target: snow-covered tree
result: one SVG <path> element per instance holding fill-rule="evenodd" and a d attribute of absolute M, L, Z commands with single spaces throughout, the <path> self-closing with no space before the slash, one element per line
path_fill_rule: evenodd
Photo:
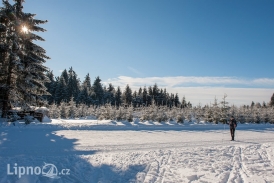
<path fill-rule="evenodd" d="M 149 117 L 150 115 L 149 114 L 148 107 L 142 107 L 140 119 L 142 121 L 146 121 L 150 119 Z"/>
<path fill-rule="evenodd" d="M 104 92 L 103 87 L 101 83 L 101 79 L 98 77 L 100 76 L 96 77 L 94 82 L 92 86 L 92 97 L 96 104 L 96 105 L 100 105 L 105 103 L 104 98 Z"/>
<path fill-rule="evenodd" d="M 146 87 L 147 86 L 144 86 L 143 93 L 142 92 L 143 101 L 143 105 L 147 106 L 148 104 L 148 93 Z"/>
<path fill-rule="evenodd" d="M 22 11 L 23 7 L 22 4 L 23 0 L 15 0 L 16 12 L 17 19 L 16 21 L 20 28 L 22 26 L 19 36 L 19 44 L 18 55 L 23 65 L 21 70 L 20 75 L 17 80 L 17 85 L 22 96 L 23 101 L 21 102 L 27 105 L 42 105 L 44 100 L 43 96 L 48 94 L 47 89 L 45 86 L 45 82 L 50 82 L 46 75 L 48 68 L 43 65 L 49 57 L 46 55 L 46 51 L 41 47 L 36 44 L 36 41 L 45 41 L 43 38 L 33 33 L 36 32 L 45 32 L 46 30 L 38 26 L 47 22 L 40 20 L 34 18 L 36 14 L 26 13 Z M 17 30 L 20 31 L 20 29 Z"/>
<path fill-rule="evenodd" d="M 108 88 L 106 90 L 105 95 L 105 99 L 106 103 L 108 103 L 112 105 L 115 105 L 115 90 L 114 86 L 110 83 L 109 82 Z"/>
<path fill-rule="evenodd" d="M 79 86 L 80 88 L 80 82 L 75 71 L 74 71 L 72 67 L 70 69 L 69 67 L 68 75 L 67 88 L 66 86 L 67 91 L 66 96 L 66 100 L 69 101 L 72 96 L 75 99 L 77 99 L 78 95 L 80 91 Z M 87 83 L 87 84 L 89 88 L 90 90 L 90 83 Z M 87 81 L 85 81 L 88 80 L 88 78 L 85 78 L 87 79 L 84 81 L 89 82 Z"/>
<path fill-rule="evenodd" d="M 229 108 L 228 103 L 226 100 L 227 96 L 227 94 L 224 94 L 223 100 L 221 102 L 221 115 L 220 122 L 225 123 L 227 123 L 228 119 L 228 112 Z"/>
<path fill-rule="evenodd" d="M 127 109 L 121 106 L 119 106 L 118 110 L 116 112 L 116 120 L 118 121 L 126 119 L 125 109 Z"/>
<path fill-rule="evenodd" d="M 49 111 L 49 117 L 55 119 L 61 118 L 60 117 L 60 109 L 58 107 L 54 102 L 51 106 L 50 104 Z"/>
<path fill-rule="evenodd" d="M 128 86 L 130 85 L 127 85 L 124 92 L 122 97 L 123 99 L 123 103 L 127 105 L 131 105 L 132 101 L 132 91 L 130 87 Z"/>
<path fill-rule="evenodd" d="M 49 78 L 49 82 L 45 83 L 45 85 L 47 89 L 47 91 L 50 93 L 47 95 L 45 95 L 46 101 L 47 99 L 48 104 L 52 104 L 55 100 L 55 96 L 54 96 L 56 88 L 56 83 L 54 78 L 53 71 L 48 71 L 50 72 L 46 72 L 46 76 Z"/>
<path fill-rule="evenodd" d="M 128 122 L 132 122 L 133 120 L 133 106 L 129 106 L 128 108 L 127 106 L 126 119 Z"/>
<path fill-rule="evenodd" d="M 60 104 L 60 102 L 65 100 L 67 93 L 66 87 L 66 83 L 64 77 L 62 76 L 59 78 L 58 76 L 56 83 L 56 87 L 54 95 L 55 96 L 55 100 L 57 104 Z M 66 102 L 68 102 L 67 100 Z"/>
<path fill-rule="evenodd" d="M 120 88 L 118 85 L 117 91 L 115 93 L 115 105 L 119 107 L 122 103 L 122 93 Z"/>
<path fill-rule="evenodd" d="M 87 105 L 91 105 L 93 101 L 91 97 L 91 83 L 89 74 L 88 73 L 85 77 L 85 79 L 83 83 L 82 84 L 79 94 L 78 93 L 77 103 L 83 103 Z M 75 81 L 74 79 L 74 83 L 78 83 L 80 81 Z"/>
<path fill-rule="evenodd" d="M 68 107 L 68 111 L 67 109 L 68 113 L 69 114 L 67 114 L 69 118 L 73 119 L 78 116 L 76 115 L 78 114 L 76 104 L 72 96 L 71 98 L 68 104 L 69 104 Z"/>
<path fill-rule="evenodd" d="M 176 122 L 179 123 L 184 123 L 185 118 L 183 110 L 179 108 L 177 108 Z"/>
<path fill-rule="evenodd" d="M 65 102 L 61 102 L 59 108 L 60 114 L 60 118 L 65 119 L 69 118 L 68 117 L 68 115 L 67 104 Z"/>
<path fill-rule="evenodd" d="M 271 97 L 269 104 L 270 106 L 274 106 L 274 92 L 273 95 Z"/>
<path fill-rule="evenodd" d="M 1 20 L 0 29 L 0 50 L 1 54 L 0 62 L 1 68 L 0 83 L 0 90 L 2 101 L 2 110 L 5 111 L 11 108 L 12 103 L 16 102 L 17 105 L 25 106 L 36 105 L 41 105 L 44 99 L 43 95 L 47 94 L 44 83 L 48 81 L 48 79 L 45 73 L 48 69 L 43 65 L 49 57 L 45 55 L 46 51 L 41 47 L 34 43 L 34 41 L 44 41 L 44 39 L 32 32 L 46 31 L 38 25 L 48 22 L 46 21 L 38 20 L 34 18 L 35 14 L 28 13 L 24 13 L 22 4 L 23 0 L 15 0 L 15 4 L 11 5 L 7 0 L 3 0 L 3 6 L 0 10 L 0 22 Z"/>

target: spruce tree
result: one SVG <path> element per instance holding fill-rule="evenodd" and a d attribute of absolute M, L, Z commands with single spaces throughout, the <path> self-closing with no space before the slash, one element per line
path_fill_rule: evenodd
<path fill-rule="evenodd" d="M 67 114 L 69 118 L 74 119 L 76 116 L 77 118 L 77 109 L 76 104 L 72 96 L 71 98 L 68 104 L 69 104 L 68 107 L 68 109 Z"/>
<path fill-rule="evenodd" d="M 72 96 L 75 99 L 77 99 L 77 97 L 79 94 L 80 90 L 79 88 L 80 82 L 77 77 L 77 75 L 73 69 L 74 68 L 70 67 L 67 75 L 68 76 L 64 76 L 64 79 L 68 81 L 66 81 L 67 83 L 67 88 L 66 86 L 67 91 L 66 96 L 66 100 L 69 101 Z M 67 77 L 67 80 L 66 78 Z M 90 83 L 89 84 L 90 86 Z"/>
<path fill-rule="evenodd" d="M 130 105 L 132 101 L 132 91 L 128 84 L 127 85 L 123 94 L 124 103 L 128 105 Z"/>
<path fill-rule="evenodd" d="M 61 75 L 60 79 L 58 76 L 56 83 L 56 88 L 54 96 L 55 94 L 55 100 L 57 104 L 60 104 L 61 101 L 65 99 L 67 95 L 66 86 L 65 80 Z M 67 100 L 66 102 L 68 102 Z"/>
<path fill-rule="evenodd" d="M 34 18 L 35 14 L 28 13 L 24 13 L 22 4 L 23 0 L 15 0 L 15 4 L 11 5 L 7 0 L 3 0 L 3 6 L 0 10 L 0 50 L 1 54 L 0 58 L 1 70 L 0 81 L 1 105 L 3 111 L 6 111 L 12 107 L 12 103 L 16 103 L 21 106 L 40 105 L 43 103 L 43 95 L 47 94 L 47 89 L 44 84 L 48 79 L 45 74 L 48 69 L 43 65 L 49 57 L 45 55 L 46 51 L 41 47 L 35 44 L 34 41 L 44 41 L 44 39 L 32 32 L 46 31 L 38 25 L 48 22 L 46 21 L 38 20 Z"/>
<path fill-rule="evenodd" d="M 270 106 L 274 106 L 274 92 L 269 103 Z"/>
<path fill-rule="evenodd" d="M 106 95 L 105 93 L 106 97 L 106 102 L 112 105 L 116 104 L 115 103 L 115 95 L 114 97 L 115 93 L 115 88 L 114 87 L 110 82 L 109 85 L 107 89 L 106 90 Z"/>
<path fill-rule="evenodd" d="M 174 104 L 177 108 L 179 106 L 180 102 L 179 101 L 179 97 L 177 93 L 176 94 L 174 98 Z"/>
<path fill-rule="evenodd" d="M 97 105 L 103 104 L 105 102 L 104 99 L 104 92 L 103 87 L 101 83 L 101 79 L 98 77 L 100 76 L 96 77 L 92 87 L 93 96 L 92 96 L 94 101 L 95 101 Z"/>
<path fill-rule="evenodd" d="M 221 103 L 221 112 L 220 121 L 223 123 L 227 123 L 228 119 L 227 120 L 228 116 L 228 112 L 229 108 L 228 103 L 226 100 L 227 94 L 224 94 L 223 100 L 219 103 Z"/>
<path fill-rule="evenodd" d="M 67 86 L 68 80 L 68 73 L 66 69 L 65 68 L 62 72 L 60 77 L 63 77 L 65 83 Z"/>
<path fill-rule="evenodd" d="M 148 93 L 146 87 L 147 86 L 144 86 L 143 93 L 142 92 L 143 101 L 143 105 L 147 106 L 148 104 Z"/>
<path fill-rule="evenodd" d="M 78 93 L 77 103 L 84 103 L 89 106 L 92 104 L 91 93 L 91 85 L 90 78 L 89 74 L 87 74 L 83 83 L 82 84 L 79 94 Z"/>
<path fill-rule="evenodd" d="M 50 82 L 46 83 L 45 84 L 46 87 L 48 92 L 49 92 L 49 94 L 45 96 L 45 97 L 48 102 L 48 104 L 52 104 L 53 103 L 55 99 L 54 100 L 54 95 L 56 88 L 56 83 L 54 79 L 53 71 L 50 71 L 46 73 L 46 75 L 49 79 Z"/>
<path fill-rule="evenodd" d="M 120 106 L 122 102 L 122 93 L 120 88 L 118 85 L 117 91 L 115 93 L 115 104 L 116 106 Z"/>
<path fill-rule="evenodd" d="M 181 108 L 186 108 L 187 107 L 187 103 L 185 97 L 186 96 L 184 96 L 181 103 Z"/>
<path fill-rule="evenodd" d="M 18 77 L 17 85 L 24 100 L 22 101 L 26 106 L 33 105 L 42 105 L 44 100 L 43 95 L 48 94 L 47 89 L 45 86 L 45 82 L 50 82 L 46 75 L 48 68 L 43 65 L 49 57 L 46 55 L 46 51 L 41 47 L 34 43 L 37 41 L 45 41 L 43 38 L 33 33 L 34 32 L 45 32 L 46 30 L 38 26 L 47 22 L 47 21 L 38 20 L 34 18 L 36 14 L 26 13 L 22 11 L 23 7 L 22 4 L 23 0 L 15 0 L 17 23 L 23 26 L 23 30 L 19 36 L 20 43 L 19 56 L 23 64 L 23 68 L 21 72 L 21 77 Z"/>

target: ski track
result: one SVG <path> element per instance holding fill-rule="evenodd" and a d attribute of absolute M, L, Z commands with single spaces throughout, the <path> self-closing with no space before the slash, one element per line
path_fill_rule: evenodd
<path fill-rule="evenodd" d="M 68 131 L 54 131 L 51 136 L 46 130 L 43 135 L 47 137 L 60 137 L 60 139 L 52 139 L 51 144 L 41 145 L 38 140 L 28 144 L 24 144 L 19 139 L 7 144 L 8 136 L 19 132 L 17 131 L 7 131 L 1 133 L 0 149 L 0 183 L 48 182 L 69 183 L 80 182 L 103 183 L 119 182 L 156 183 L 172 183 L 176 182 L 197 183 L 209 183 L 213 182 L 224 183 L 245 183 L 274 182 L 274 136 L 268 132 L 264 135 L 259 132 L 238 132 L 243 140 L 232 142 L 228 140 L 216 139 L 215 137 L 220 132 L 180 132 L 153 132 L 149 131 L 143 132 L 105 132 L 104 136 L 98 136 L 101 132 L 92 131 L 93 135 L 89 136 L 83 131 L 78 132 L 74 130 Z M 17 163 L 24 166 L 41 166 L 44 162 L 53 163 L 58 169 L 65 168 L 70 168 L 70 176 L 63 176 L 59 179 L 51 179 L 43 176 L 27 175 L 23 176 L 19 179 L 16 175 L 7 175 L 7 164 L 12 164 Z M 69 139 L 76 138 L 77 135 L 82 135 L 77 138 L 78 140 L 73 143 L 73 151 L 64 144 L 59 144 L 58 147 L 51 145 L 63 139 Z M 253 137 L 249 135 L 259 135 L 255 143 Z M 161 139 L 156 139 L 166 135 L 167 140 Z M 73 154 L 76 152 L 84 152 L 81 154 Z M 210 140 L 213 135 L 215 140 Z M 66 149 L 66 153 L 60 151 Z M 85 140 L 88 139 L 94 139 L 91 141 Z M 142 138 L 136 143 L 138 138 Z M 113 142 L 109 142 L 111 138 Z"/>

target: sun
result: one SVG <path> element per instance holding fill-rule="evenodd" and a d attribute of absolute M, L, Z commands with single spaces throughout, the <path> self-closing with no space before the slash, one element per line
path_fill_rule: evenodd
<path fill-rule="evenodd" d="M 28 33 L 29 31 L 29 29 L 25 26 L 22 27 L 22 32 L 24 33 Z"/>

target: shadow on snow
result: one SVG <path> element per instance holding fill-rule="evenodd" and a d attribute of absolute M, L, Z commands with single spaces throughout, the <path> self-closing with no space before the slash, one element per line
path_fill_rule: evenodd
<path fill-rule="evenodd" d="M 57 130 L 47 129 L 36 129 L 26 128 L 10 127 L 8 128 L 0 128 L 0 183 L 13 182 L 19 183 L 32 182 L 54 182 L 58 183 L 81 182 L 101 183 L 108 182 L 136 182 L 136 176 L 138 172 L 143 171 L 145 167 L 141 165 L 128 166 L 125 170 L 108 164 L 101 164 L 99 159 L 97 165 L 92 165 L 89 161 L 90 155 L 96 154 L 96 151 L 80 151 L 75 149 L 74 147 L 77 143 L 77 136 L 73 139 L 68 139 L 63 136 L 56 135 Z M 70 169 L 70 175 L 62 175 L 57 179 L 49 178 L 42 175 L 23 175 L 21 178 L 14 172 L 19 166 L 24 167 L 38 167 L 42 168 L 46 163 L 54 164 L 57 168 L 59 173 L 63 169 Z M 15 175 L 7 175 L 8 167 L 7 168 L 8 163 L 10 167 L 10 172 Z"/>

